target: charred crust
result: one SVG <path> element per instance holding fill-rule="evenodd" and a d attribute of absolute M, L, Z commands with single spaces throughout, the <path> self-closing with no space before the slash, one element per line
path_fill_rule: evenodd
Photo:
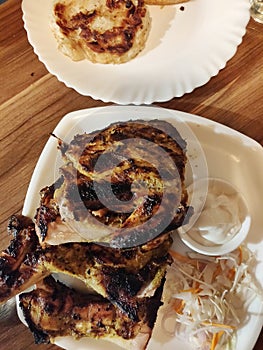
<path fill-rule="evenodd" d="M 21 215 L 12 215 L 9 220 L 7 227 L 7 229 L 8 233 L 12 235 L 14 237 L 16 237 L 19 232 L 24 228 L 33 226 L 33 224 L 32 220 L 28 217 Z"/>
<path fill-rule="evenodd" d="M 9 297 L 24 284 L 33 273 L 33 262 L 29 263 L 31 257 L 37 250 L 39 246 L 39 242 L 34 227 L 32 220 L 24 216 L 11 216 L 9 223 L 9 229 L 12 233 L 14 237 L 10 242 L 9 246 L 1 253 L 0 258 L 0 303 Z M 25 264 L 27 260 L 29 264 Z"/>
<path fill-rule="evenodd" d="M 56 210 L 52 210 L 48 207 L 42 205 L 42 206 L 37 209 L 35 218 L 37 223 L 42 241 L 44 241 L 47 235 L 48 229 L 48 225 L 56 220 L 58 216 L 58 212 Z"/>
<path fill-rule="evenodd" d="M 37 226 L 39 230 L 39 235 L 43 242 L 47 235 L 48 229 L 48 225 L 52 222 L 56 221 L 59 215 L 59 210 L 57 205 L 53 199 L 56 189 L 60 188 L 64 181 L 63 175 L 57 179 L 55 183 L 50 186 L 43 187 L 40 192 L 40 205 L 38 209 L 37 207 L 36 213 L 34 218 Z"/>
<path fill-rule="evenodd" d="M 152 329 L 154 326 L 159 308 L 161 307 L 163 303 L 161 300 L 164 286 L 165 280 L 165 276 L 162 280 L 160 285 L 155 292 L 154 297 L 149 300 L 148 301 L 147 309 L 146 313 L 146 317 L 148 326 Z"/>
<path fill-rule="evenodd" d="M 77 167 L 77 180 L 73 181 L 66 173 L 66 191 L 64 191 L 75 220 L 79 221 L 87 216 L 87 211 L 97 219 L 107 225 L 118 228 L 130 228 L 145 222 L 155 214 L 162 202 L 164 181 L 168 181 L 171 189 L 178 185 L 178 197 L 174 198 L 175 194 L 167 195 L 167 202 L 163 203 L 168 214 L 171 214 L 171 222 L 156 223 L 154 227 L 150 227 L 147 233 L 142 232 L 139 227 L 129 231 L 126 236 L 121 236 L 116 232 L 110 245 L 115 248 L 121 247 L 126 248 L 133 245 L 137 245 L 141 242 L 153 239 L 160 232 L 167 232 L 180 226 L 184 221 L 188 208 L 186 204 L 187 197 L 184 184 L 186 155 L 186 143 L 175 128 L 168 122 L 157 120 L 146 121 L 140 120 L 114 123 L 102 130 L 91 134 L 77 135 L 73 138 L 65 155 L 73 162 L 71 167 Z M 132 186 L 135 182 L 146 181 L 149 186 L 149 192 L 136 214 L 136 218 L 131 216 L 134 208 L 130 207 L 130 212 L 119 213 L 113 209 L 107 209 L 105 205 L 101 203 L 98 197 L 108 199 L 113 195 L 119 200 L 124 202 L 131 201 L 136 191 Z M 145 151 L 145 145 L 140 140 L 148 140 L 161 148 L 170 156 L 169 160 L 170 164 L 166 167 L 166 161 L 158 158 L 158 164 L 163 174 L 159 174 L 158 169 L 152 164 L 133 155 L 126 143 L 127 139 L 135 139 L 138 155 Z M 112 169 L 113 164 L 117 164 L 110 179 L 104 180 L 104 173 Z M 95 173 L 99 175 L 99 180 L 92 181 Z M 99 157 L 104 154 L 103 162 L 98 162 Z M 177 210 L 171 203 L 179 203 Z M 152 153 L 156 149 L 153 145 Z M 102 209 L 99 213 L 95 211 Z M 122 159 L 125 153 L 125 160 Z M 100 191 L 101 196 L 97 196 Z"/>
<path fill-rule="evenodd" d="M 160 287 L 153 297 L 139 299 L 133 306 L 137 308 L 138 314 L 138 321 L 133 321 L 106 299 L 98 295 L 90 294 L 81 294 L 66 286 L 50 277 L 44 279 L 36 289 L 30 292 L 21 294 L 19 298 L 21 307 L 29 327 L 34 334 L 35 342 L 40 343 L 46 343 L 55 336 L 72 335 L 76 337 L 87 336 L 85 325 L 83 329 L 85 333 L 77 326 L 78 322 L 88 322 L 89 326 L 89 334 L 96 338 L 106 334 L 116 334 L 125 339 L 130 339 L 135 338 L 140 331 L 141 323 L 153 327 L 157 313 L 158 300 L 162 295 L 158 292 L 162 287 L 162 282 Z M 52 329 L 49 325 L 49 319 L 52 320 Z M 150 299 L 154 304 L 152 309 Z M 51 309 L 49 304 L 52 304 Z"/>
<path fill-rule="evenodd" d="M 30 298 L 26 298 L 26 303 L 21 301 L 28 295 L 26 293 L 22 293 L 19 297 L 19 305 L 21 309 L 22 307 L 24 317 L 27 324 L 34 337 L 35 344 L 49 344 L 50 342 L 50 338 L 49 333 L 45 331 L 36 326 L 35 322 L 32 319 L 30 312 L 31 311 L 30 304 Z"/>
<path fill-rule="evenodd" d="M 151 281 L 158 272 L 160 268 L 160 266 L 165 265 L 170 262 L 170 255 L 168 254 L 164 256 L 157 259 L 152 259 L 150 263 L 146 264 L 138 273 L 127 272 L 127 270 L 123 269 L 118 269 L 107 267 L 102 267 L 102 271 L 104 276 L 103 283 L 105 288 L 107 297 L 111 302 L 119 307 L 130 319 L 134 321 L 138 321 L 138 316 L 139 308 L 138 301 L 135 297 L 146 283 Z"/>
<path fill-rule="evenodd" d="M 80 32 L 80 37 L 84 39 L 86 46 L 96 53 L 100 53 L 109 52 L 114 55 L 121 55 L 127 52 L 133 46 L 134 38 L 138 29 L 142 24 L 142 18 L 144 18 L 146 14 L 146 10 L 143 1 L 139 1 L 136 7 L 132 0 L 107 0 L 105 4 L 109 12 L 112 13 L 119 10 L 126 11 L 125 15 L 123 15 L 123 20 L 117 26 L 113 26 L 111 29 L 100 32 L 92 27 L 92 23 L 97 17 L 102 16 L 101 9 L 94 10 L 85 12 L 81 11 L 71 17 L 66 16 L 67 9 L 66 6 L 60 3 L 55 4 L 54 9 L 54 14 L 57 19 L 56 23 L 60 28 L 61 32 L 66 36 L 70 36 L 74 31 L 79 30 Z"/>

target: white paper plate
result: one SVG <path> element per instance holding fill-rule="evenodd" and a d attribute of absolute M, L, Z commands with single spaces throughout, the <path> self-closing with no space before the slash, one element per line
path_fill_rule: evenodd
<path fill-rule="evenodd" d="M 149 6 L 152 19 L 152 28 L 145 48 L 138 57 L 127 63 L 119 65 L 110 65 L 94 64 L 88 61 L 73 62 L 57 50 L 57 45 L 49 26 L 53 0 L 22 0 L 23 18 L 29 41 L 33 47 L 35 52 L 48 70 L 69 87 L 73 88 L 81 94 L 107 102 L 111 101 L 120 104 L 148 104 L 155 102 L 166 101 L 190 92 L 194 89 L 207 83 L 211 77 L 217 75 L 220 69 L 224 68 L 228 60 L 235 54 L 237 47 L 241 42 L 249 19 L 249 0 L 191 0 L 183 5 L 185 11 L 180 11 L 180 5 L 160 7 L 156 6 Z"/>
<path fill-rule="evenodd" d="M 263 187 L 263 149 L 258 143 L 244 135 L 227 127 L 204 118 L 182 112 L 152 107 L 120 106 L 95 108 L 73 112 L 65 116 L 54 130 L 55 134 L 65 140 L 70 140 L 77 133 L 88 132 L 102 128 L 114 121 L 126 121 L 130 119 L 164 119 L 172 123 L 186 139 L 188 146 L 188 157 L 192 167 L 187 169 L 187 182 L 191 181 L 191 169 L 196 177 L 209 176 L 223 179 L 235 185 L 246 199 L 252 221 L 250 231 L 247 238 L 247 243 L 250 249 L 255 252 L 258 262 L 255 273 L 260 284 L 263 289 L 263 238 L 262 234 L 263 220 L 262 209 Z M 26 197 L 22 214 L 33 217 L 39 202 L 39 190 L 45 186 L 52 184 L 58 176 L 58 167 L 60 163 L 59 153 L 57 149 L 57 142 L 52 136 L 47 143 L 39 159 L 32 177 Z M 238 330 L 238 340 L 236 350 L 252 350 L 263 324 L 263 306 L 256 298 L 249 308 L 248 322 Z M 157 322 L 153 336 L 148 346 L 147 350 L 158 350 L 162 347 L 166 350 L 193 350 L 191 344 L 183 343 L 175 338 L 166 338 L 161 329 L 159 320 Z M 68 350 L 101 350 L 105 348 L 109 350 L 118 350 L 117 346 L 97 340 L 87 339 L 76 341 L 67 336 L 58 340 L 56 344 Z M 175 247 L 179 252 L 184 252 L 186 248 L 177 235 Z M 22 321 L 21 313 L 18 307 L 18 312 Z"/>

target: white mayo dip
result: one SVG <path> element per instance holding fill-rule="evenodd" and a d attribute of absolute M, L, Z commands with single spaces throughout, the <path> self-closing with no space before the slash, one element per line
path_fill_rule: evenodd
<path fill-rule="evenodd" d="M 241 235 L 240 240 L 243 241 L 247 234 L 250 226 L 250 219 L 247 207 L 243 197 L 232 185 L 225 181 L 218 179 L 208 178 L 210 179 L 202 179 L 195 182 L 188 187 L 189 202 L 194 208 L 194 214 L 189 223 L 181 228 L 180 227 L 179 233 L 184 242 L 192 248 L 200 252 L 207 253 L 217 253 L 212 250 L 214 246 L 216 250 L 221 246 L 229 245 L 226 249 L 230 251 L 234 249 L 239 245 L 239 238 L 235 236 Z M 230 244 L 231 240 L 235 242 L 233 248 Z"/>

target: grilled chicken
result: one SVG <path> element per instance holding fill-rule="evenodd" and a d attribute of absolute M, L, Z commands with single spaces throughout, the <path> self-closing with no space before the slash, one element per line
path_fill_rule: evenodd
<path fill-rule="evenodd" d="M 44 187 L 40 193 L 41 196 L 40 205 L 36 212 L 35 219 L 36 225 L 36 229 L 41 245 L 49 244 L 54 245 L 62 244 L 66 242 L 88 242 L 79 233 L 83 227 L 84 232 L 89 231 L 95 232 L 94 231 L 99 229 L 101 227 L 91 222 L 90 221 L 88 226 L 83 224 L 82 220 L 80 220 L 80 212 L 84 211 L 83 216 L 86 212 L 86 201 L 94 203 L 89 205 L 97 206 L 95 212 L 102 211 L 100 213 L 104 226 L 108 225 L 112 228 L 117 221 L 120 221 L 120 217 L 124 217 L 125 213 L 112 213 L 106 208 L 98 209 L 99 204 L 97 199 L 90 199 L 91 195 L 94 198 L 93 194 L 88 193 L 86 197 L 77 195 L 79 190 L 85 192 L 81 187 L 84 184 L 80 183 L 79 187 L 75 187 L 74 182 L 67 181 L 68 190 L 62 194 L 71 207 L 71 213 L 73 213 L 75 207 L 75 213 L 78 217 L 78 220 L 76 220 L 75 229 L 70 225 L 70 220 L 65 221 L 61 218 L 60 209 L 56 199 L 54 199 L 54 193 L 58 191 L 62 192 L 61 187 L 65 183 L 60 178 L 54 185 Z M 109 249 L 108 252 L 112 251 L 116 254 L 116 251 L 121 252 L 127 256 L 132 254 L 133 258 L 137 255 L 139 250 L 143 250 L 143 254 L 147 259 L 146 251 L 155 253 L 154 249 L 167 239 L 171 241 L 170 235 L 170 231 L 168 231 L 158 235 L 152 234 L 153 237 L 150 236 L 150 226 L 147 238 L 152 238 L 147 240 L 140 245 L 134 243 L 134 247 L 123 249 L 115 247 L 113 250 Z M 110 244 L 106 242 L 99 242 L 102 246 L 111 248 L 112 242 L 111 240 Z M 184 210 L 181 212 L 181 220 L 184 216 Z M 75 230 L 77 225 L 79 231 Z M 104 231 L 103 227 L 100 231 Z M 180 215 L 178 211 L 178 218 Z"/>
<path fill-rule="evenodd" d="M 1 296 L 0 300 L 4 302 L 13 296 L 33 285 L 45 277 L 53 273 L 58 273 L 76 278 L 84 282 L 86 286 L 90 287 L 99 294 L 106 298 L 134 320 L 138 320 L 138 311 L 137 304 L 139 299 L 145 296 L 151 296 L 160 285 L 162 279 L 165 275 L 167 266 L 172 260 L 167 252 L 171 244 L 170 236 L 152 243 L 150 250 L 147 246 L 128 251 L 117 250 L 92 243 L 70 243 L 52 246 L 48 245 L 41 247 L 38 242 L 32 221 L 22 217 L 13 217 L 8 227 L 15 224 L 15 230 L 16 234 L 8 249 L 2 253 L 0 270 Z"/>
<path fill-rule="evenodd" d="M 143 244 L 164 232 L 168 232 L 177 228 L 187 221 L 192 212 L 187 203 L 187 193 L 185 189 L 184 177 L 186 158 L 186 144 L 177 131 L 171 124 L 160 120 L 146 121 L 137 120 L 123 123 L 115 123 L 104 129 L 90 134 L 76 135 L 69 145 L 60 140 L 59 144 L 65 164 L 60 168 L 63 180 L 53 193 L 52 202 L 56 204 L 57 217 L 51 226 L 50 232 L 55 233 L 54 222 L 59 225 L 59 232 L 64 232 L 67 241 L 68 231 L 72 232 L 74 240 L 86 240 L 107 243 L 114 247 L 127 248 Z M 41 237 L 45 237 L 49 227 L 48 221 L 45 217 L 48 211 L 41 209 L 41 203 L 37 220 L 37 230 Z M 41 221 L 47 223 L 42 226 Z"/>
<path fill-rule="evenodd" d="M 165 277 L 167 265 L 172 262 L 169 253 L 159 258 L 153 258 L 142 268 L 135 273 L 124 268 L 118 268 L 102 264 L 94 263 L 94 259 L 87 256 L 82 257 L 82 253 L 78 248 L 79 243 L 74 243 L 67 245 L 51 246 L 45 250 L 44 268 L 53 273 L 62 273 L 80 279 L 88 286 L 107 299 L 134 320 L 138 320 L 138 312 L 137 303 L 139 299 L 145 296 L 151 296 L 159 286 L 164 275 Z"/>
<path fill-rule="evenodd" d="M 58 245 L 63 246 L 63 244 L 68 247 L 71 245 L 68 243 L 75 243 L 76 250 L 84 252 L 81 255 L 91 256 L 96 262 L 104 265 L 105 266 L 112 266 L 120 268 L 125 268 L 126 270 L 135 272 L 142 267 L 154 257 L 156 258 L 164 256 L 168 251 L 172 244 L 172 239 L 170 233 L 164 233 L 142 245 L 127 249 L 123 249 L 113 248 L 107 245 L 93 243 L 85 241 L 78 236 L 71 235 L 72 231 L 63 223 L 60 216 L 59 209 L 53 199 L 54 191 L 56 187 L 55 185 L 44 187 L 41 192 L 41 206 L 37 209 L 36 220 L 36 230 L 42 248 L 49 247 L 48 249 L 53 249 L 50 246 Z M 72 240 L 76 237 L 76 241 L 70 242 L 69 236 Z"/>
<path fill-rule="evenodd" d="M 153 296 L 149 298 L 142 298 L 138 303 L 138 320 L 133 321 L 106 299 L 98 295 L 90 294 L 81 294 L 74 290 L 67 287 L 63 284 L 55 281 L 52 277 L 48 277 L 38 284 L 36 289 L 30 292 L 21 294 L 19 297 L 21 307 L 26 321 L 31 331 L 33 332 L 36 343 L 43 343 L 54 342 L 55 337 L 70 335 L 77 339 L 84 337 L 90 337 L 108 340 L 122 346 L 126 349 L 135 350 L 141 350 L 145 349 L 150 338 L 157 314 L 157 312 L 161 304 L 161 298 L 164 281 L 163 280 Z"/>
<path fill-rule="evenodd" d="M 0 302 L 4 302 L 29 287 L 41 283 L 37 289 L 23 294 L 19 299 L 29 326 L 35 335 L 36 342 L 51 341 L 57 336 L 72 335 L 77 338 L 89 336 L 109 339 L 131 349 L 145 349 L 151 334 L 160 302 L 167 267 L 172 261 L 168 251 L 172 243 L 171 230 L 182 225 L 192 213 L 187 204 L 187 195 L 184 182 L 186 144 L 172 124 L 162 121 L 138 121 L 115 123 L 103 130 L 89 134 L 76 135 L 69 145 L 59 139 L 59 147 L 65 164 L 61 168 L 61 175 L 53 185 L 42 188 L 40 195 L 40 204 L 35 216 L 35 222 L 25 217 L 12 217 L 9 224 L 9 231 L 14 235 L 9 247 L 0 255 Z M 58 276 L 59 280 L 69 277 L 82 281 L 93 294 L 84 296 L 50 279 L 52 274 Z"/>
<path fill-rule="evenodd" d="M 146 168 L 146 172 L 152 170 L 156 173 L 155 165 L 159 169 L 165 165 L 167 171 L 166 176 L 170 176 L 170 181 L 176 170 L 182 182 L 184 181 L 184 171 L 186 160 L 186 142 L 182 138 L 175 127 L 171 124 L 165 121 L 159 120 L 152 120 L 148 121 L 140 120 L 114 123 L 104 129 L 93 132 L 89 134 L 80 134 L 75 136 L 69 145 L 65 144 L 60 140 L 60 146 L 62 154 L 67 160 L 71 161 L 76 169 L 81 173 L 94 180 L 107 176 L 113 165 L 115 166 L 119 164 L 124 160 L 134 159 L 139 160 L 144 160 Z M 166 153 L 166 158 L 160 158 L 159 147 L 162 147 Z M 103 162 L 97 163 L 99 158 L 103 153 Z M 119 175 L 124 176 L 124 174 L 115 173 L 117 179 Z M 174 162 L 172 163 L 169 158 L 170 156 Z M 142 168 L 138 174 L 141 175 Z M 133 179 L 138 175 L 135 173 Z M 184 190 L 182 195 L 186 194 Z M 147 159 L 149 167 L 147 167 Z M 128 179 L 124 178 L 125 182 Z M 146 150 L 145 146 L 148 146 Z"/>
<path fill-rule="evenodd" d="M 8 231 L 13 237 L 8 248 L 0 254 L 0 305 L 20 292 L 33 285 L 44 277 L 43 271 L 40 265 L 40 258 L 38 238 L 35 233 L 34 224 L 29 218 L 22 216 L 11 216 L 8 226 Z"/>

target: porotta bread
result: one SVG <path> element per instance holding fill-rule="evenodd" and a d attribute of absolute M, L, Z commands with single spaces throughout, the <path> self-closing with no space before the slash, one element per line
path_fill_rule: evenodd
<path fill-rule="evenodd" d="M 144 48 L 150 30 L 151 24 L 150 16 L 147 8 L 142 0 L 121 0 L 115 1 L 111 0 L 55 0 L 53 7 L 53 11 L 51 21 L 51 28 L 58 43 L 58 47 L 61 52 L 75 61 L 87 59 L 95 63 L 100 63 L 107 64 L 111 63 L 116 64 L 127 62 L 136 56 Z"/>

